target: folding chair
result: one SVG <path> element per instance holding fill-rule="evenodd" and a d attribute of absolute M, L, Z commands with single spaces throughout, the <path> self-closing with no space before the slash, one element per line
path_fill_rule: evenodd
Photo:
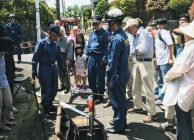
<path fill-rule="evenodd" d="M 19 76 L 14 79 L 14 85 L 16 88 L 16 90 L 13 96 L 15 98 L 18 94 L 19 92 L 26 93 L 24 94 L 28 93 L 27 89 L 25 88 L 24 83 L 25 82 L 27 81 L 27 77 L 26 77 L 22 75 Z M 28 94 L 29 96 L 29 101 L 30 99 L 30 94 Z"/>

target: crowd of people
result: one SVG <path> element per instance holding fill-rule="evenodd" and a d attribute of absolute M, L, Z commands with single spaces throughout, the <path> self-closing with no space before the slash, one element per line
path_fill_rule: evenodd
<path fill-rule="evenodd" d="M 71 89 L 86 89 L 89 87 L 95 95 L 93 100 L 95 104 L 99 104 L 104 103 L 104 93 L 108 93 L 108 99 L 103 108 L 111 106 L 114 112 L 113 118 L 109 123 L 114 127 L 106 129 L 108 133 L 120 133 L 124 132 L 127 125 L 126 117 L 128 113 L 139 113 L 143 111 L 142 104 L 142 96 L 145 96 L 146 100 L 148 114 L 143 121 L 145 123 L 151 123 L 157 120 L 156 105 L 164 104 L 166 122 L 162 123 L 158 130 L 161 131 L 167 131 L 174 130 L 176 124 L 177 136 L 177 140 L 194 140 L 191 116 L 191 112 L 194 104 L 194 82 L 192 77 L 194 76 L 194 33 L 191 31 L 194 30 L 194 21 L 192 22 L 188 14 L 181 15 L 179 19 L 179 28 L 170 31 L 166 29 L 167 20 L 164 18 L 159 19 L 145 27 L 142 26 L 143 21 L 138 18 L 128 18 L 125 24 L 123 23 L 124 15 L 120 9 L 114 8 L 109 11 L 105 24 L 101 16 L 97 15 L 92 17 L 92 24 L 94 31 L 90 34 L 88 42 L 84 39 L 84 34 L 80 31 L 78 26 L 74 26 L 68 37 L 64 28 L 60 25 L 60 21 L 56 20 L 50 25 L 45 38 L 37 42 L 32 60 L 32 79 L 38 79 L 41 87 L 41 104 L 43 107 L 45 117 L 48 118 L 50 111 L 54 109 L 53 102 L 58 91 L 64 91 L 64 94 L 69 93 Z M 0 40 L 4 46 L 8 46 L 9 49 L 2 47 L 0 51 L 0 129 L 10 131 L 10 126 L 17 124 L 10 120 L 13 116 L 14 109 L 12 100 L 13 90 L 13 83 L 15 67 L 13 58 L 14 48 L 17 50 L 19 64 L 21 61 L 21 55 L 19 47 L 20 30 L 18 25 L 14 23 L 14 15 L 10 15 L 11 22 L 4 26 L 0 26 Z M 133 107 L 127 110 L 127 104 L 126 95 L 128 95 L 129 100 L 133 100 Z M 74 80 L 69 78 L 73 74 Z M 58 84 L 58 76 L 60 80 L 60 84 Z M 176 115 L 176 121 L 173 120 Z"/>
<path fill-rule="evenodd" d="M 65 30 L 55 20 L 54 24 L 50 25 L 47 38 L 38 43 L 32 59 L 33 73 L 33 78 L 38 77 L 41 85 L 42 103 L 46 116 L 52 107 L 52 102 L 57 92 L 57 73 L 59 73 L 61 83 L 61 87 L 58 91 L 66 90 L 64 93 L 68 93 L 71 88 L 87 88 L 86 84 L 86 80 L 88 80 L 89 87 L 95 95 L 94 98 L 95 104 L 104 103 L 104 93 L 108 93 L 108 100 L 103 107 L 107 107 L 112 106 L 114 113 L 113 118 L 110 122 L 113 128 L 107 128 L 107 132 L 112 133 L 120 133 L 124 131 L 127 125 L 126 117 L 127 113 L 138 113 L 143 111 L 142 106 L 142 96 L 146 96 L 146 101 L 148 114 L 143 121 L 145 123 L 151 123 L 157 120 L 156 105 L 164 104 L 166 122 L 162 123 L 158 130 L 161 131 L 169 131 L 175 129 L 174 117 L 176 112 L 176 118 L 177 140 L 193 140 L 193 133 L 191 119 L 191 111 L 194 100 L 193 95 L 193 82 L 192 78 L 193 72 L 193 41 L 194 36 L 188 29 L 192 30 L 194 23 L 190 21 L 189 15 L 185 14 L 181 15 L 179 21 L 179 28 L 175 29 L 171 32 L 166 29 L 167 20 L 165 18 L 157 19 L 155 23 L 152 23 L 146 27 L 142 27 L 142 20 L 138 18 L 130 18 L 123 24 L 124 17 L 120 9 L 115 8 L 109 11 L 107 20 L 108 28 L 104 24 L 102 17 L 97 15 L 92 17 L 92 25 L 94 30 L 90 35 L 88 42 L 86 42 L 83 35 L 77 26 L 74 26 L 69 37 L 65 36 Z M 171 102 L 171 97 L 169 97 L 171 90 L 167 90 L 176 79 L 180 79 L 177 91 L 173 97 L 175 101 Z M 127 110 L 126 92 L 128 95 L 129 99 L 133 99 L 133 103 L 134 107 Z M 70 79 L 70 74 L 74 74 L 74 84 Z M 37 72 L 37 65 L 39 62 L 39 72 Z M 57 67 L 55 64 L 57 61 Z"/>
<path fill-rule="evenodd" d="M 22 62 L 21 61 L 20 44 L 20 37 L 21 33 L 19 23 L 18 25 L 15 21 L 15 15 L 10 13 L 9 18 L 9 23 L 8 23 L 4 25 L 0 25 L 0 45 L 1 43 L 0 52 L 0 117 L 0 131 L 11 131 L 11 127 L 16 125 L 16 122 L 13 122 L 14 118 L 13 114 L 18 112 L 17 107 L 16 109 L 13 105 L 14 83 L 15 73 L 16 70 L 15 65 L 14 58 L 13 56 L 15 51 L 18 55 L 18 63 Z"/>

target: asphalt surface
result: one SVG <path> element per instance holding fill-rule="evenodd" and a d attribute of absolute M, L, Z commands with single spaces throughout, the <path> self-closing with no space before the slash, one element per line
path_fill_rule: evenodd
<path fill-rule="evenodd" d="M 6 136 L 10 140 L 44 140 L 44 135 L 41 123 L 39 119 L 39 115 L 38 114 L 34 96 L 32 94 L 29 101 L 29 95 L 24 93 L 19 93 L 14 100 L 14 105 L 20 110 L 15 116 L 15 120 L 18 124 L 16 126 L 12 127 L 12 131 L 8 133 L 1 133 L 1 135 Z M 140 114 L 127 114 L 127 128 L 125 133 L 119 134 L 107 134 L 108 140 L 175 140 L 176 138 L 175 132 L 160 132 L 156 129 L 159 125 L 160 127 L 160 123 L 164 122 L 164 112 L 157 105 L 157 111 L 158 121 L 149 124 L 145 124 L 142 120 L 146 117 L 146 104 L 143 105 L 144 112 Z M 76 94 L 72 96 L 69 92 L 69 94 L 65 94 L 61 92 L 56 96 L 57 101 L 62 101 L 69 104 L 83 112 L 88 113 L 86 102 L 87 96 L 83 94 Z M 111 107 L 105 109 L 101 106 L 104 104 L 96 105 L 96 118 L 103 124 L 105 128 L 112 127 L 109 123 L 113 115 L 113 111 Z M 42 119 L 44 125 L 45 133 L 47 137 L 46 139 L 53 140 L 57 139 L 54 132 L 55 126 L 56 113 L 53 113 L 49 119 Z M 21 73 L 28 77 L 31 77 L 31 63 L 32 53 L 27 55 L 22 55 L 22 61 L 20 64 L 16 64 L 17 68 L 25 69 L 19 73 Z M 64 109 L 66 110 L 68 116 L 72 119 L 77 118 L 83 118 L 82 116 L 68 109 Z M 132 107 L 132 101 L 128 101 L 128 107 Z M 39 85 L 38 80 L 37 82 L 37 88 Z M 107 96 L 104 98 L 107 99 Z M 41 106 L 39 105 L 41 109 L 42 110 Z"/>

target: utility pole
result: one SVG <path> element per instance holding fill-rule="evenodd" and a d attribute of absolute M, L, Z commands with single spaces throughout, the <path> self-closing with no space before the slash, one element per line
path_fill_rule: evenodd
<path fill-rule="evenodd" d="M 56 15 L 58 20 L 60 20 L 60 0 L 56 0 Z"/>
<path fill-rule="evenodd" d="M 94 15 L 94 11 L 98 2 L 98 0 L 91 0 L 92 8 L 92 18 Z"/>
<path fill-rule="evenodd" d="M 36 0 L 35 4 L 36 12 L 36 22 L 37 36 L 37 41 L 38 41 L 41 39 L 40 32 L 41 34 L 40 29 L 40 19 L 39 6 L 39 0 Z"/>
<path fill-rule="evenodd" d="M 62 0 L 62 12 L 63 18 L 65 16 L 64 11 L 65 13 L 65 0 Z"/>

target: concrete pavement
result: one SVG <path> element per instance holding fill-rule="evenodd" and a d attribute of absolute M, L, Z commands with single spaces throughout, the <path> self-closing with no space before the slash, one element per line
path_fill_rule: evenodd
<path fill-rule="evenodd" d="M 146 124 L 141 121 L 146 117 L 146 112 L 139 114 L 127 114 L 127 121 L 128 125 L 125 133 L 121 134 L 107 134 L 109 140 L 176 140 L 176 135 L 170 131 L 165 133 L 157 131 L 157 127 L 164 121 L 164 113 L 158 106 L 157 108 L 158 121 L 153 123 Z M 13 132 L 12 136 L 6 132 L 5 135 L 7 134 L 10 140 L 18 139 L 25 140 L 29 139 L 30 140 L 35 140 L 33 139 L 41 140 L 43 139 L 41 126 L 38 117 L 35 104 L 33 99 L 28 102 L 28 96 L 23 94 L 19 94 L 16 99 L 17 99 L 21 102 L 23 101 L 19 97 L 23 98 L 26 104 L 22 104 L 16 103 L 16 105 L 19 109 L 18 117 L 16 114 L 17 127 L 13 127 L 13 129 L 17 128 L 17 133 Z M 59 93 L 57 97 L 58 100 L 63 101 L 67 103 L 71 100 L 71 105 L 84 112 L 88 111 L 86 104 L 86 96 L 72 96 L 76 98 L 73 99 L 70 94 Z M 101 121 L 104 124 L 105 128 L 111 127 L 109 123 L 113 116 L 113 112 L 111 107 L 104 109 L 101 104 L 96 106 L 96 115 L 97 119 Z M 31 77 L 31 64 L 30 64 L 32 56 L 31 54 L 26 55 L 22 55 L 22 64 L 16 64 L 16 66 L 25 69 L 22 73 L 26 76 Z M 55 116 L 49 120 L 44 120 L 45 128 L 49 140 L 54 140 L 57 138 L 54 134 L 55 120 Z M 68 115 L 73 118 L 77 118 L 82 117 L 70 110 L 67 110 Z M 132 101 L 128 101 L 128 106 L 132 108 Z M 145 103 L 143 107 L 145 111 L 146 109 Z M 25 109 L 25 111 L 21 110 Z M 11 137 L 15 136 L 15 138 Z M 26 120 L 28 121 L 23 121 Z"/>

